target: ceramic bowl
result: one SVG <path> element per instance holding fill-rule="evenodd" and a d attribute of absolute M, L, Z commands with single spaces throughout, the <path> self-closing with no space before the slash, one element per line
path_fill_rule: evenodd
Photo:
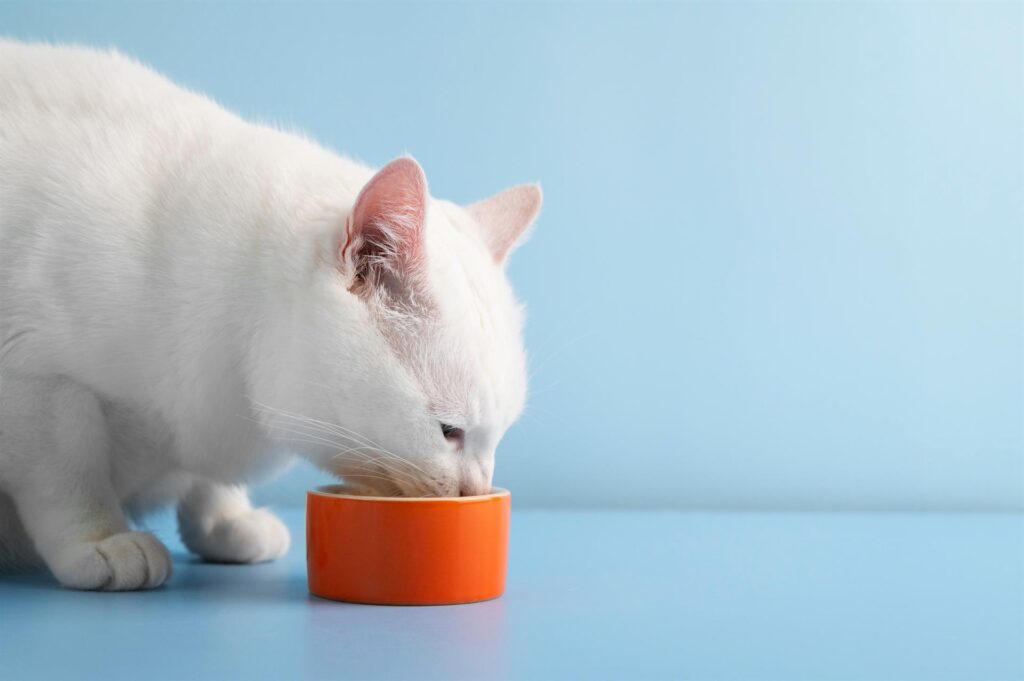
<path fill-rule="evenodd" d="M 397 605 L 432 605 L 465 603 L 494 599 L 502 594 L 505 582 L 511 497 L 509 491 L 496 488 L 488 495 L 445 498 L 376 497 L 360 495 L 342 485 L 332 485 L 307 492 L 307 557 L 309 590 L 315 595 L 329 599 L 361 603 Z"/>

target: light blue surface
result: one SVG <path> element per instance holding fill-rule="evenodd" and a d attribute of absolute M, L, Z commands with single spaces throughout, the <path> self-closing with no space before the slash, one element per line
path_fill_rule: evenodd
<path fill-rule="evenodd" d="M 541 179 L 547 203 L 535 237 L 513 260 L 510 273 L 530 308 L 529 340 L 535 373 L 531 406 L 502 449 L 496 482 L 515 490 L 520 505 L 819 508 L 1024 508 L 1024 191 L 1024 6 L 1019 3 L 532 3 L 526 4 L 82 3 L 55 5 L 35 1 L 0 4 L 0 33 L 117 46 L 244 114 L 300 128 L 326 143 L 377 164 L 408 150 L 423 162 L 436 195 L 469 202 L 515 182 Z M 316 477 L 304 471 L 265 491 L 265 499 L 296 504 Z"/>
<path fill-rule="evenodd" d="M 168 587 L 152 593 L 104 594 L 61 591 L 43 576 L 0 577 L 0 677 L 7 679 L 301 679 L 305 678 L 400 679 L 904 679 L 1024 679 L 1024 516 L 1007 514 L 774 514 L 638 512 L 514 512 L 508 589 L 500 600 L 466 606 L 405 608 L 348 605 L 319 600 L 306 594 L 300 510 L 286 514 L 298 541 L 285 561 L 251 568 L 193 563 L 175 542 L 176 573 Z M 157 534 L 173 541 L 173 527 L 160 521 Z"/>

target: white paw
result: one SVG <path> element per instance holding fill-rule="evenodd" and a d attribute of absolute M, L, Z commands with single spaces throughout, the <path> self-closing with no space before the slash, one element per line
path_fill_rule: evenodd
<path fill-rule="evenodd" d="M 62 585 L 73 589 L 118 591 L 156 588 L 165 583 L 172 573 L 172 561 L 169 553 L 162 543 L 150 534 L 143 532 L 123 532 L 100 541 L 76 544 L 63 551 L 50 567 L 55 576 Z"/>
<path fill-rule="evenodd" d="M 184 537 L 189 548 L 207 560 L 228 563 L 255 563 L 273 560 L 282 556 L 287 552 L 290 545 L 290 532 L 283 522 L 270 512 L 264 509 L 254 509 L 240 516 L 222 520 L 214 525 L 208 532 L 198 536 L 193 535 Z"/>

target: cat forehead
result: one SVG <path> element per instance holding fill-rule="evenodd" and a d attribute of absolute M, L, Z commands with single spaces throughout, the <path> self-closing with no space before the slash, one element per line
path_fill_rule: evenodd
<path fill-rule="evenodd" d="M 424 235 L 427 273 L 425 294 L 418 324 L 409 324 L 398 318 L 386 316 L 378 318 L 395 351 L 401 361 L 417 378 L 429 402 L 438 415 L 463 423 L 512 420 L 521 407 L 525 391 L 525 367 L 521 337 L 521 310 L 501 267 L 497 265 L 476 232 L 477 226 L 461 207 L 449 202 L 434 199 L 431 203 Z"/>
<path fill-rule="evenodd" d="M 480 233 L 481 228 L 466 209 L 450 201 L 432 198 L 427 217 L 426 239 L 428 248 L 433 247 L 435 256 L 440 256 L 453 247 L 457 247 L 467 256 L 472 252 L 474 264 L 478 265 L 478 273 L 493 276 L 500 273 L 500 269 L 493 264 Z"/>
<path fill-rule="evenodd" d="M 479 234 L 479 227 L 465 209 L 448 201 L 433 200 L 429 214 L 425 238 L 429 278 L 439 309 L 453 320 L 458 317 L 467 325 L 486 329 L 491 337 L 509 337 L 518 340 L 521 329 L 521 308 L 515 297 L 502 266 L 496 263 Z"/>

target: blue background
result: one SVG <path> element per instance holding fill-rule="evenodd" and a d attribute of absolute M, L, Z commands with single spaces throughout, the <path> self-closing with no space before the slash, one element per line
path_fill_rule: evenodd
<path fill-rule="evenodd" d="M 528 413 L 508 435 L 499 454 L 497 482 L 514 490 L 518 506 L 775 508 L 1024 509 L 1024 9 L 1017 3 L 640 4 L 76 4 L 0 3 L 0 33 L 16 37 L 114 45 L 246 116 L 304 130 L 327 145 L 378 165 L 407 150 L 422 161 L 436 195 L 468 203 L 515 182 L 541 180 L 546 207 L 532 241 L 515 254 L 509 273 L 530 309 L 528 339 L 535 376 Z M 264 501 L 295 505 L 319 477 L 303 468 L 259 492 Z"/>

